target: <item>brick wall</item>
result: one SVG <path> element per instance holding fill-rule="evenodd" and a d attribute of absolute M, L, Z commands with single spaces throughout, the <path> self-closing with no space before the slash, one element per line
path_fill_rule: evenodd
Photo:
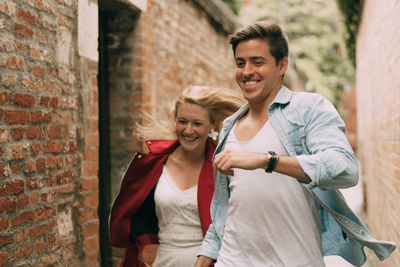
<path fill-rule="evenodd" d="M 231 48 L 228 44 L 228 34 L 224 24 L 217 22 L 226 21 L 226 17 L 219 15 L 213 16 L 212 12 L 216 12 L 220 9 L 207 10 L 205 6 L 209 7 L 211 3 L 221 4 L 223 1 L 198 0 L 194 1 L 178 0 L 148 0 L 146 12 L 141 12 L 127 6 L 108 11 L 108 34 L 110 115 L 112 199 L 118 191 L 122 176 L 134 153 L 141 149 L 140 143 L 133 136 L 136 121 L 141 119 L 140 113 L 141 109 L 157 115 L 172 101 L 179 92 L 191 85 L 212 85 L 238 89 L 234 78 L 234 62 Z M 114 258 L 114 264 L 118 265 L 119 260 Z M 114 250 L 114 255 L 119 253 Z"/>
<path fill-rule="evenodd" d="M 400 41 L 400 2 L 396 0 L 388 0 L 383 4 L 377 0 L 363 1 L 362 17 L 357 38 L 357 99 L 358 121 L 358 155 L 362 165 L 362 175 L 366 189 L 367 223 L 377 238 L 395 241 L 399 246 L 400 242 L 400 118 L 400 51 L 399 47 Z M 400 253 L 398 248 L 390 258 L 379 264 L 379 266 L 400 266 Z"/>
<path fill-rule="evenodd" d="M 98 167 L 97 92 L 97 63 L 79 56 L 77 44 L 77 22 L 78 0 L 0 0 L 0 266 L 74 266 L 96 265 L 98 261 L 98 221 L 97 217 L 98 191 L 97 171 Z"/>

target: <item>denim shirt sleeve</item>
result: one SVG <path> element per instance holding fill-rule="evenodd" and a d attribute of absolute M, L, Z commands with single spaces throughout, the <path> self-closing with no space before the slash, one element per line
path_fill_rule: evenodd
<path fill-rule="evenodd" d="M 346 188 L 356 185 L 358 181 L 358 163 L 345 135 L 345 124 L 334 107 L 328 100 L 321 96 L 313 94 L 312 103 L 303 115 L 304 123 L 304 150 L 309 153 L 302 153 L 295 156 L 303 170 L 311 178 L 310 186 L 315 187 L 317 186 L 322 189 Z"/>
<path fill-rule="evenodd" d="M 219 239 L 215 230 L 213 223 L 209 225 L 209 228 L 204 239 L 203 239 L 200 251 L 198 254 L 199 257 L 201 255 L 216 260 L 218 256 L 221 244 L 220 245 Z"/>

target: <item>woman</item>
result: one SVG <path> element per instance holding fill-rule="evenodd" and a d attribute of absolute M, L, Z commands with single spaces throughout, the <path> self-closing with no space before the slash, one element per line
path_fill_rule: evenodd
<path fill-rule="evenodd" d="M 239 93 L 226 89 L 201 86 L 193 86 L 185 90 L 177 97 L 174 107 L 174 125 L 173 130 L 176 140 L 160 140 L 146 141 L 150 153 L 137 153 L 134 157 L 124 176 L 119 193 L 112 207 L 110 219 L 110 241 L 112 246 L 121 247 L 126 247 L 125 256 L 121 266 L 169 266 L 180 267 L 193 266 L 203 238 L 211 222 L 209 210 L 214 188 L 214 180 L 212 168 L 212 156 L 214 152 L 216 139 L 223 119 L 235 112 L 245 102 Z M 140 139 L 145 139 L 155 134 L 169 137 L 171 131 L 167 119 L 160 122 L 152 120 L 149 126 L 139 126 L 137 131 Z"/>

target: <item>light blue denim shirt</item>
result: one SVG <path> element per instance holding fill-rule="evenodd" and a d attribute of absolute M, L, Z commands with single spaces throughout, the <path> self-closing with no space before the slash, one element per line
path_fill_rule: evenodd
<path fill-rule="evenodd" d="M 276 97 L 269 107 L 269 120 L 289 155 L 295 157 L 304 171 L 310 177 L 311 182 L 303 185 L 309 190 L 317 202 L 321 223 L 323 256 L 339 255 L 354 265 L 360 266 L 367 260 L 362 247 L 366 246 L 374 251 L 380 260 L 386 259 L 397 246 L 392 242 L 376 240 L 348 206 L 338 188 L 346 188 L 356 185 L 358 181 L 358 163 L 344 133 L 345 126 L 343 121 L 332 104 L 322 96 L 314 93 L 294 92 L 282 86 Z M 215 172 L 215 190 L 211 206 L 212 222 L 205 237 L 199 255 L 203 255 L 213 259 L 217 259 L 223 237 L 230 193 L 228 176 L 219 172 Z M 249 106 L 247 104 L 234 114 L 225 120 L 220 134 L 219 142 L 215 155 L 223 150 L 228 134 L 237 120 L 247 113 Z"/>

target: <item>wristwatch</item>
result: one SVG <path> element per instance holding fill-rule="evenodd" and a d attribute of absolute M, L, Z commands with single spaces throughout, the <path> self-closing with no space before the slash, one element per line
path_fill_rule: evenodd
<path fill-rule="evenodd" d="M 274 170 L 279 159 L 279 155 L 275 152 L 271 151 L 268 151 L 266 154 L 268 158 L 268 165 L 266 170 L 264 170 L 268 173 L 272 173 Z"/>

